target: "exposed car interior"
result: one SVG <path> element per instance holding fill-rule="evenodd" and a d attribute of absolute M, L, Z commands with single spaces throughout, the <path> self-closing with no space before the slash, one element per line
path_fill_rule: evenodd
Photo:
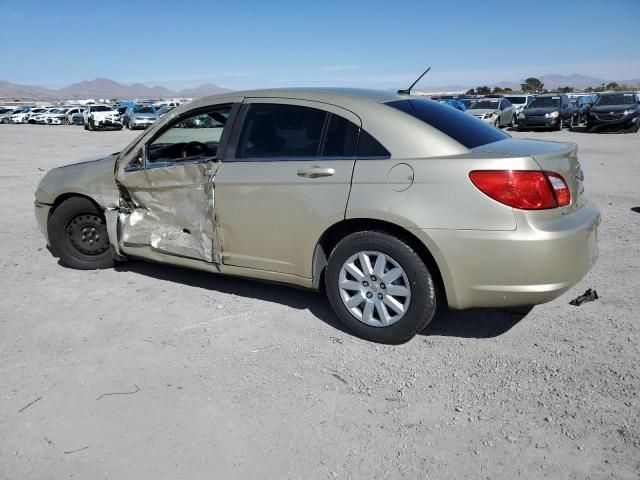
<path fill-rule="evenodd" d="M 221 110 L 217 110 L 203 113 L 180 120 L 169 127 L 147 147 L 147 162 L 154 166 L 158 166 L 187 161 L 210 161 L 216 158 L 220 138 L 230 112 L 230 107 Z"/>

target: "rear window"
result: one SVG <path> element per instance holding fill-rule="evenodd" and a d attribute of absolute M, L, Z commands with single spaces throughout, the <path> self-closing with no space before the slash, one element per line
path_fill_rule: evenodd
<path fill-rule="evenodd" d="M 151 114 L 155 113 L 155 109 L 153 107 L 149 106 L 137 106 L 133 108 L 133 113 L 147 113 Z"/>
<path fill-rule="evenodd" d="M 507 134 L 470 115 L 443 104 L 424 99 L 408 99 L 388 102 L 387 105 L 409 114 L 442 132 L 461 144 L 470 149 L 510 138 Z"/>
<path fill-rule="evenodd" d="M 526 103 L 527 97 L 523 96 L 511 96 L 507 97 L 503 97 L 509 100 L 512 104 L 520 105 Z"/>

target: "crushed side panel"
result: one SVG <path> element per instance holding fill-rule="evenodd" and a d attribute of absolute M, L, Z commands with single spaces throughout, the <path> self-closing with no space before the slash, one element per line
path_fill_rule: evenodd
<path fill-rule="evenodd" d="M 131 187 L 127 189 L 132 203 L 130 211 L 121 216 L 122 228 L 122 241 L 125 246 L 149 246 L 154 250 L 164 253 L 198 259 L 208 262 L 219 263 L 220 251 L 213 219 L 214 197 L 214 178 L 219 164 L 210 162 L 181 165 L 175 165 L 147 170 L 148 182 L 145 187 Z"/>

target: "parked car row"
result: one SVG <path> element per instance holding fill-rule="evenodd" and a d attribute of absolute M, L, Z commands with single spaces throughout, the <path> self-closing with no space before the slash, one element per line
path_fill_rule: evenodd
<path fill-rule="evenodd" d="M 17 107 L 0 107 L 0 123 L 27 124 L 72 125 L 84 125 L 85 130 L 96 130 L 106 128 L 121 129 L 125 127 L 129 129 L 143 129 L 152 125 L 160 118 L 175 107 L 176 103 L 156 106 L 151 104 L 139 104 L 131 102 L 124 104 L 90 104 L 83 106 L 39 107 L 28 105 Z"/>
<path fill-rule="evenodd" d="M 584 124 L 589 132 L 594 132 L 609 129 L 614 129 L 635 132 L 640 131 L 640 95 L 636 92 L 604 92 L 596 95 L 571 95 L 564 93 L 552 93 L 533 95 L 527 94 L 474 98 L 452 98 L 440 99 L 441 102 L 500 128 L 507 126 L 516 127 L 519 131 L 535 129 L 547 129 L 560 130 Z"/>

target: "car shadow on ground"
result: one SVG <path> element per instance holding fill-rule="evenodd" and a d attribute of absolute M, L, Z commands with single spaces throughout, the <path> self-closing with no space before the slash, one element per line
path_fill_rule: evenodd
<path fill-rule="evenodd" d="M 632 207 L 630 210 L 636 213 L 640 213 L 640 207 Z"/>
<path fill-rule="evenodd" d="M 441 311 L 438 317 L 431 322 L 421 334 L 428 336 L 451 336 L 463 338 L 493 338 L 504 334 L 526 317 L 533 307 L 521 307 L 512 309 L 480 308 L 461 310 L 450 310 L 446 308 Z"/>
<path fill-rule="evenodd" d="M 161 264 L 141 261 L 131 261 L 116 265 L 115 270 L 119 272 L 129 272 L 210 291 L 215 291 L 285 305 L 298 310 L 309 310 L 313 315 L 333 328 L 352 335 L 337 318 L 324 295 L 316 292 L 280 284 L 262 282 L 250 279 L 219 275 Z M 468 338 L 490 338 L 498 336 L 508 331 L 527 315 L 531 308 L 510 310 L 494 309 L 473 309 L 461 311 L 454 311 L 444 308 L 441 314 L 420 334 L 428 336 L 435 335 Z"/>

